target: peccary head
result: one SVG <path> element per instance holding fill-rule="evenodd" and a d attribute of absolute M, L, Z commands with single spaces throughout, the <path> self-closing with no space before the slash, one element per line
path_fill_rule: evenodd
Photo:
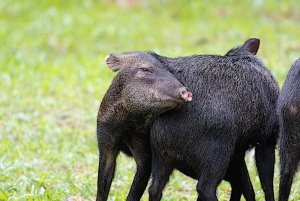
<path fill-rule="evenodd" d="M 251 54 L 256 55 L 257 52 L 259 48 L 260 42 L 260 40 L 256 38 L 250 38 L 240 47 L 232 49 L 231 50 L 227 52 L 226 56 L 232 56 L 244 54 Z"/>
<path fill-rule="evenodd" d="M 127 53 L 115 54 L 110 54 L 106 60 L 108 67 L 114 71 L 118 71 L 118 73 L 114 79 L 110 89 L 113 89 L 117 100 L 122 102 L 123 106 L 131 112 L 140 113 L 151 112 L 160 113 L 173 108 L 184 102 L 190 102 L 192 99 L 192 93 L 187 90 L 163 65 L 149 53 L 139 52 L 125 52 Z"/>

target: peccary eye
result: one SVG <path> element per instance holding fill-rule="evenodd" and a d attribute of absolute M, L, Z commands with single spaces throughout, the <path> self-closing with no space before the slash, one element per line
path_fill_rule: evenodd
<path fill-rule="evenodd" d="M 149 69 L 145 68 L 138 68 L 140 69 L 144 72 L 151 72 Z"/>

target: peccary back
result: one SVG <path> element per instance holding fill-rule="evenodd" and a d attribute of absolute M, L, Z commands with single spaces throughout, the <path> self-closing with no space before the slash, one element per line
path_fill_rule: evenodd
<path fill-rule="evenodd" d="M 176 78 L 193 92 L 193 101 L 189 104 L 162 114 L 156 119 L 152 127 L 150 140 L 152 149 L 153 159 L 152 172 L 153 178 L 152 186 L 149 190 L 151 200 L 159 200 L 166 181 L 171 172 L 175 168 L 198 180 L 197 189 L 201 200 L 216 200 L 215 190 L 220 181 L 224 178 L 231 159 L 238 153 L 240 159 L 249 147 L 256 146 L 256 158 L 258 170 L 267 200 L 274 200 L 273 183 L 274 152 L 278 134 L 278 125 L 276 111 L 276 106 L 279 89 L 277 82 L 261 61 L 253 54 L 257 51 L 250 51 L 247 41 L 242 47 L 231 50 L 224 56 L 210 55 L 198 55 L 185 57 L 171 58 L 153 54 L 156 58 L 174 74 Z"/>
<path fill-rule="evenodd" d="M 234 138 L 238 140 L 240 147 L 246 144 L 263 143 L 271 138 L 277 138 L 269 131 L 276 122 L 276 116 L 274 112 L 279 91 L 278 85 L 276 81 L 258 58 L 251 54 L 246 54 L 241 57 L 240 55 L 229 55 L 225 56 L 205 55 L 175 58 L 174 59 L 157 56 L 167 67 L 173 74 L 193 92 L 194 96 L 193 102 L 176 110 L 170 111 L 160 116 L 159 119 L 164 119 L 168 122 L 172 120 L 182 122 L 185 117 L 188 123 L 181 126 L 177 126 L 173 129 L 189 130 L 187 127 L 197 128 L 201 130 L 193 132 L 196 136 L 200 133 L 211 133 L 208 129 L 217 126 L 223 127 L 219 123 L 220 118 L 226 120 L 226 126 L 230 126 L 235 133 Z M 169 122 L 165 125 L 171 125 Z M 177 132 L 181 135 L 183 133 Z M 190 138 L 191 133 L 188 134 Z"/>

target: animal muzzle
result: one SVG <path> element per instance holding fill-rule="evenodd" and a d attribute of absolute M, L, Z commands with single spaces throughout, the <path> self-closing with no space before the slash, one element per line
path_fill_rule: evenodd
<path fill-rule="evenodd" d="M 185 87 L 181 87 L 183 88 L 180 88 L 180 93 L 181 99 L 185 102 L 191 102 L 192 100 L 192 93 L 188 91 L 189 90 Z"/>

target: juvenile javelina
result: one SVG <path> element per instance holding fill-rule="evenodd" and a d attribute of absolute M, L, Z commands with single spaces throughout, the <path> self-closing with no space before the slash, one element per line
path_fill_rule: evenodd
<path fill-rule="evenodd" d="M 107 59 L 107 65 L 114 71 L 119 71 L 113 80 L 101 103 L 97 120 L 97 136 L 99 152 L 99 162 L 97 192 L 97 201 L 103 201 L 107 199 L 112 180 L 114 176 L 117 155 L 121 151 L 130 156 L 133 156 L 137 165 L 137 170 L 127 200 L 139 200 L 143 193 L 148 182 L 151 171 L 151 154 L 149 140 L 150 131 L 149 129 L 153 119 L 156 115 L 176 107 L 184 102 L 190 102 L 192 98 L 192 94 L 159 62 L 150 54 L 136 54 L 132 52 L 128 54 L 116 55 L 111 54 Z"/>
<path fill-rule="evenodd" d="M 293 64 L 288 74 L 284 84 L 282 90 L 278 100 L 278 108 L 277 108 L 279 120 L 280 128 L 280 140 L 279 147 L 281 167 L 281 173 L 279 195 L 279 201 L 286 201 L 288 200 L 292 184 L 293 178 L 300 160 L 300 58 Z"/>

